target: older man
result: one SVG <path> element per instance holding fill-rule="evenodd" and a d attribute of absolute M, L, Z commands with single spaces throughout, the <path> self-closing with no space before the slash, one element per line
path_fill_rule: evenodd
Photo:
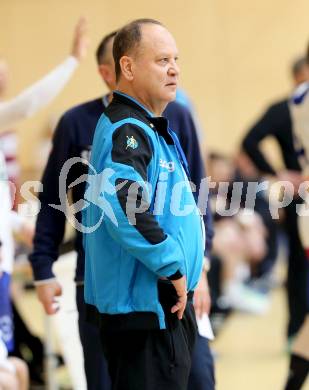
<path fill-rule="evenodd" d="M 101 325 L 101 338 L 104 352 L 108 363 L 114 389 L 186 389 L 191 365 L 191 354 L 196 334 L 196 322 L 192 301 L 193 291 L 199 280 L 203 258 L 203 237 L 201 221 L 189 183 L 187 165 L 177 137 L 169 130 L 167 120 L 160 116 L 168 103 L 175 99 L 179 71 L 177 63 L 177 49 L 173 36 L 157 21 L 144 19 L 135 21 L 122 28 L 115 37 L 113 50 L 118 91 L 114 93 L 113 101 L 106 109 L 97 126 L 94 139 L 88 188 L 84 197 L 89 201 L 84 213 L 84 224 L 89 228 L 96 225 L 103 215 L 103 221 L 90 233 L 84 235 L 86 261 L 85 268 L 85 299 L 92 311 L 97 312 Z"/>
<path fill-rule="evenodd" d="M 64 237 L 65 214 L 48 206 L 59 202 L 59 176 L 64 163 L 71 157 L 84 157 L 90 154 L 94 131 L 96 124 L 112 97 L 112 92 L 104 96 L 82 104 L 67 111 L 60 120 L 55 133 L 52 151 L 42 179 L 43 191 L 40 195 L 41 209 L 38 217 L 34 245 L 34 250 L 30 258 L 33 268 L 39 298 L 42 302 L 47 313 L 51 314 L 56 310 L 52 307 L 54 297 L 61 289 L 52 272 L 52 263 L 57 260 L 60 244 Z M 110 389 L 109 378 L 105 369 L 105 361 L 98 343 L 98 329 L 86 321 L 85 315 L 84 292 L 84 253 L 82 249 L 82 235 L 77 231 L 75 243 L 75 248 L 78 253 L 77 267 L 76 272 L 78 317 L 80 336 L 83 348 L 85 369 L 88 389 Z M 178 136 L 186 156 L 192 181 L 198 187 L 205 174 L 199 148 L 197 134 L 190 112 L 182 105 L 176 102 L 170 102 L 163 114 L 169 121 L 169 125 Z M 214 370 L 213 363 L 207 340 L 199 335 L 193 353 L 191 371 L 187 389 L 210 390 L 214 388 Z M 103 38 L 96 52 L 99 73 L 110 91 L 116 89 L 114 62 L 112 52 L 113 43 L 116 31 Z M 209 310 L 209 294 L 205 275 L 203 275 L 198 286 L 195 291 L 194 303 L 197 315 Z M 206 245 L 205 256 L 209 255 L 212 239 L 212 218 L 208 208 L 205 216 L 206 238 Z M 74 167 L 67 182 L 67 187 L 85 173 L 85 164 L 78 163 Z M 75 203 L 83 198 L 85 188 L 83 184 L 72 187 L 72 197 Z M 79 211 L 75 216 L 80 223 L 81 217 Z"/>

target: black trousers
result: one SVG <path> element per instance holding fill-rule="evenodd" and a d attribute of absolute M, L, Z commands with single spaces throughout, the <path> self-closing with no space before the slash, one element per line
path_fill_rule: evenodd
<path fill-rule="evenodd" d="M 86 321 L 86 307 L 84 301 L 84 286 L 81 285 L 76 287 L 76 299 L 79 316 L 78 320 L 80 339 L 82 344 L 84 360 L 84 366 L 87 384 L 87 390 L 110 390 L 111 386 L 106 361 L 102 353 L 100 345 L 100 333 L 98 328 L 94 325 Z"/>
<path fill-rule="evenodd" d="M 165 311 L 167 329 L 163 330 L 156 329 L 150 330 L 143 329 L 135 330 L 116 331 L 108 330 L 101 330 L 101 339 L 104 353 L 108 363 L 108 367 L 112 382 L 112 390 L 187 390 L 189 376 L 191 365 L 191 356 L 197 333 L 197 329 L 194 308 L 192 302 L 188 302 L 182 321 L 180 321 L 175 314 L 170 313 L 170 305 L 163 306 Z"/>
<path fill-rule="evenodd" d="M 79 314 L 79 329 L 83 350 L 86 377 L 88 390 L 111 390 L 111 385 L 105 357 L 103 355 L 100 341 L 100 332 L 98 327 L 88 322 L 85 317 L 84 286 L 77 286 L 77 303 Z M 191 368 L 187 390 L 215 390 L 215 379 L 213 358 L 208 344 L 208 340 L 203 337 L 198 335 L 195 344 L 192 355 L 192 361 Z"/>

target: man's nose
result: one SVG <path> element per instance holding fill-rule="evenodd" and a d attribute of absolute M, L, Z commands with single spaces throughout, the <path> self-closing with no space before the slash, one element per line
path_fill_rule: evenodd
<path fill-rule="evenodd" d="M 174 76 L 178 76 L 180 72 L 180 69 L 176 61 L 174 61 L 171 64 L 170 68 L 169 66 L 169 75 Z"/>

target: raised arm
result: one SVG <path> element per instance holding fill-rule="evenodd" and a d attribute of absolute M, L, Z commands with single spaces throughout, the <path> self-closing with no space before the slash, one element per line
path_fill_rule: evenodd
<path fill-rule="evenodd" d="M 87 50 L 88 43 L 87 32 L 87 24 L 85 19 L 81 18 L 75 28 L 73 43 L 71 54 L 64 62 L 59 65 L 44 77 L 23 91 L 16 97 L 6 102 L 0 104 L 0 132 L 15 124 L 17 122 L 31 116 L 47 105 L 59 94 L 70 79 L 78 65 L 79 61 L 85 57 Z"/>

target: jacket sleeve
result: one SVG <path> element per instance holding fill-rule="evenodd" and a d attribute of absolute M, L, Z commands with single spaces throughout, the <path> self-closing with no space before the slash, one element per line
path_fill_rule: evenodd
<path fill-rule="evenodd" d="M 187 115 L 182 115 L 181 129 L 177 134 L 187 160 L 191 179 L 196 187 L 196 193 L 198 196 L 201 182 L 206 176 L 206 172 L 201 154 L 197 131 L 193 119 L 189 111 L 187 111 Z M 214 236 L 212 211 L 210 207 L 210 200 L 208 195 L 207 201 L 206 212 L 203 217 L 204 221 L 206 234 L 205 247 L 205 256 L 209 258 L 212 245 L 213 236 Z M 182 112 L 186 114 L 186 111 Z"/>
<path fill-rule="evenodd" d="M 151 190 L 147 184 L 148 176 L 148 168 L 153 158 L 153 146 L 144 130 L 135 125 L 127 123 L 115 130 L 112 140 L 111 163 L 104 163 L 105 174 L 109 169 L 112 173 L 108 181 L 102 178 L 98 181 L 99 189 L 100 205 L 103 210 L 105 226 L 111 237 L 123 247 L 129 253 L 140 261 L 153 272 L 164 277 L 178 278 L 185 274 L 183 254 L 178 244 L 171 235 L 166 234 L 150 211 L 151 201 Z M 91 183 L 85 194 L 85 198 L 93 203 L 98 202 L 96 191 L 91 190 Z M 138 213 L 135 208 L 139 208 Z"/>
<path fill-rule="evenodd" d="M 260 144 L 263 139 L 269 136 L 275 135 L 282 127 L 281 122 L 282 115 L 277 111 L 276 106 L 271 106 L 255 124 L 248 132 L 243 141 L 242 144 L 244 150 L 248 155 L 259 170 L 264 173 L 269 174 L 275 175 L 276 173 L 274 169 L 267 160 L 263 154 L 260 149 Z"/>
<path fill-rule="evenodd" d="M 64 213 L 48 205 L 51 204 L 59 204 L 59 177 L 62 168 L 67 159 L 71 157 L 71 149 L 72 141 L 71 130 L 72 124 L 68 121 L 65 116 L 61 118 L 54 135 L 52 149 L 42 178 L 43 190 L 39 196 L 40 205 L 41 207 L 37 219 L 32 253 L 29 257 L 33 270 L 35 281 L 43 280 L 53 278 L 52 266 L 54 261 L 57 260 L 59 253 L 59 248 L 64 236 L 66 218 Z M 66 182 L 66 190 L 70 181 L 70 177 Z"/>

